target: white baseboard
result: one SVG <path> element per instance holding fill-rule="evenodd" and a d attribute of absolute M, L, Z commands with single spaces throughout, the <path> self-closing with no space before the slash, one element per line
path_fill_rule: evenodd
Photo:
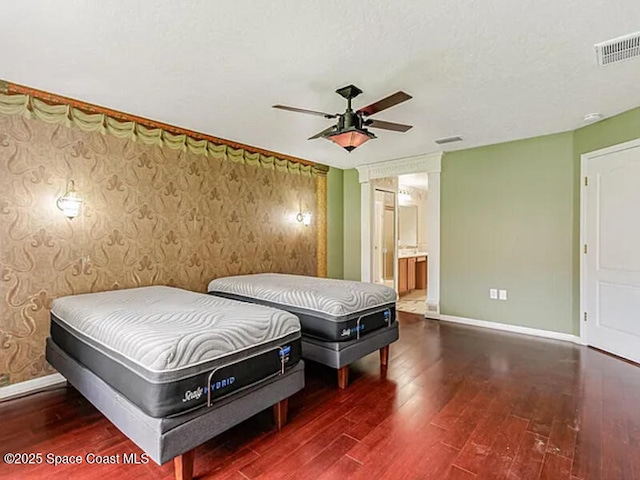
<path fill-rule="evenodd" d="M 24 396 L 64 385 L 66 383 L 66 379 L 59 373 L 53 374 L 7 386 L 0 388 L 0 402 Z"/>
<path fill-rule="evenodd" d="M 444 321 L 491 329 L 504 331 L 521 334 L 558 340 L 574 343 L 582 345 L 583 343 L 580 337 L 572 334 L 551 331 L 513 325 L 474 319 L 441 314 L 440 313 L 439 320 Z"/>

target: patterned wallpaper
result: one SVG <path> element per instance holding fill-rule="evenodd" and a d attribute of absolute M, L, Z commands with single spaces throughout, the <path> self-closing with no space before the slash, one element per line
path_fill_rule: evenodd
<path fill-rule="evenodd" d="M 0 114 L 0 385 L 28 380 L 54 371 L 44 360 L 44 346 L 49 327 L 49 309 L 53 298 L 65 295 L 155 284 L 164 284 L 205 292 L 207 283 L 214 277 L 266 271 L 316 275 L 316 226 L 305 227 L 293 219 L 300 208 L 316 213 L 315 178 L 204 157 L 169 149 L 25 118 Z M 55 201 L 65 191 L 67 179 L 72 179 L 84 202 L 81 216 L 69 221 L 55 206 Z"/>

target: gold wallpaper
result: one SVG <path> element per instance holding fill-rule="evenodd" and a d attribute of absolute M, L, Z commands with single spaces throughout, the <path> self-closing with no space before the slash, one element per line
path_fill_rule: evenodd
<path fill-rule="evenodd" d="M 315 223 L 306 228 L 294 218 L 299 209 L 310 210 L 316 219 L 316 187 L 314 178 L 221 160 L 119 138 L 0 113 L 0 385 L 32 379 L 54 371 L 44 360 L 44 346 L 49 328 L 49 307 L 57 296 L 155 284 L 165 284 L 202 292 L 213 277 L 256 272 L 281 272 L 316 275 L 317 240 Z M 55 206 L 56 199 L 64 193 L 68 178 L 73 180 L 84 202 L 80 216 L 69 221 Z"/>

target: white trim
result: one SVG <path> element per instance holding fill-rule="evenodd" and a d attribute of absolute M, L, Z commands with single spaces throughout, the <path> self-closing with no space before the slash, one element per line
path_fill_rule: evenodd
<path fill-rule="evenodd" d="M 11 385 L 0 388 L 0 401 L 4 401 L 36 393 L 61 386 L 66 384 L 66 379 L 59 373 L 49 375 Z"/>
<path fill-rule="evenodd" d="M 393 265 L 393 276 L 394 284 L 393 288 L 397 291 L 398 287 L 398 250 L 397 246 L 398 232 L 398 209 L 399 205 L 398 200 L 398 195 L 396 191 L 383 187 L 376 187 L 370 186 L 369 189 L 371 196 L 370 205 L 372 205 L 370 223 L 369 229 L 373 229 L 375 226 L 375 191 L 390 193 L 394 195 L 394 233 L 395 243 Z M 361 279 L 370 277 L 373 282 L 373 274 L 374 254 L 371 245 L 373 245 L 373 237 L 376 233 L 372 230 L 371 230 L 370 245 L 371 258 L 368 260 L 369 264 L 369 269 L 362 268 L 365 263 L 361 263 Z"/>
<path fill-rule="evenodd" d="M 397 190 L 394 194 L 394 249 L 393 256 L 393 286 L 394 290 L 398 291 L 399 272 L 398 269 L 398 251 L 399 229 L 398 219 L 399 217 L 399 206 L 398 193 Z"/>
<path fill-rule="evenodd" d="M 581 155 L 580 166 L 580 240 L 579 248 L 580 260 L 580 280 L 579 291 L 580 299 L 579 304 L 580 310 L 579 314 L 580 332 L 580 339 L 582 344 L 588 345 L 587 333 L 585 323 L 583 320 L 584 311 L 588 313 L 585 290 L 586 288 L 586 257 L 583 252 L 583 247 L 587 242 L 587 235 L 586 208 L 587 196 L 583 193 L 585 188 L 590 188 L 584 185 L 584 178 L 588 176 L 587 165 L 587 161 L 600 157 L 626 150 L 640 147 L 640 139 L 637 139 L 616 145 L 586 153 Z"/>
<path fill-rule="evenodd" d="M 359 179 L 360 183 L 369 182 L 370 180 L 389 177 L 393 177 L 406 174 L 425 172 L 430 173 L 441 173 L 441 161 L 443 154 L 442 152 L 435 152 L 416 156 L 397 159 L 377 163 L 362 165 L 356 167 L 359 173 Z"/>
<path fill-rule="evenodd" d="M 440 199 L 441 185 L 439 172 L 428 172 L 429 189 L 427 197 L 427 247 L 428 251 L 427 260 L 427 278 L 430 279 L 427 283 L 426 302 L 426 313 L 431 316 L 436 317 L 440 314 L 440 307 L 439 303 L 440 295 L 440 215 Z"/>
<path fill-rule="evenodd" d="M 428 255 L 428 276 L 427 309 L 429 317 L 438 318 L 439 314 L 440 282 L 440 179 L 441 165 L 443 153 L 438 152 L 392 160 L 384 162 L 358 166 L 359 178 L 361 186 L 361 282 L 372 282 L 372 247 L 374 204 L 374 196 L 371 180 L 415 173 L 428 173 L 429 193 L 427 197 L 429 219 L 427 223 Z M 394 269 L 397 269 L 397 249 L 396 247 L 395 262 Z M 397 288 L 397 274 L 394 274 L 394 279 Z M 398 203 L 396 198 L 396 209 Z M 396 212 L 396 223 L 398 217 Z"/>
<path fill-rule="evenodd" d="M 579 333 L 581 341 L 586 345 L 588 344 L 586 334 L 586 329 L 584 325 L 583 317 L 586 310 L 586 296 L 584 292 L 586 285 L 585 277 L 586 275 L 586 260 L 582 247 L 586 241 L 586 204 L 587 198 L 584 192 L 584 179 L 586 175 L 586 162 L 588 158 L 593 158 L 588 154 L 582 154 L 580 162 L 580 176 L 579 180 L 580 212 L 579 216 L 580 226 L 579 224 L 580 238 L 578 248 L 578 252 L 580 256 L 579 263 L 579 310 L 578 314 L 579 328 Z"/>
<path fill-rule="evenodd" d="M 581 159 L 590 159 L 608 155 L 614 153 L 621 151 L 638 147 L 640 147 L 640 138 L 605 148 L 589 152 L 581 155 Z"/>
<path fill-rule="evenodd" d="M 584 292 L 585 287 L 586 263 L 586 259 L 583 253 L 583 246 L 586 240 L 586 206 L 587 196 L 583 193 L 585 188 L 584 179 L 586 175 L 586 165 L 587 155 L 581 155 L 580 168 L 579 188 L 580 203 L 579 224 L 580 238 L 578 248 L 578 252 L 580 257 L 579 262 L 579 310 L 578 314 L 579 328 L 579 335 L 582 343 L 587 345 L 586 330 L 583 319 L 584 313 L 586 310 L 586 296 Z"/>
<path fill-rule="evenodd" d="M 455 323 L 484 328 L 497 330 L 526 335 L 552 339 L 578 344 L 582 344 L 580 337 L 572 334 L 551 331 L 532 328 L 513 325 L 500 323 L 441 314 L 439 320 Z"/>
<path fill-rule="evenodd" d="M 361 273 L 360 281 L 371 281 L 372 275 L 371 261 L 372 257 L 372 246 L 371 246 L 374 210 L 372 206 L 375 200 L 372 185 L 368 182 L 361 184 Z"/>

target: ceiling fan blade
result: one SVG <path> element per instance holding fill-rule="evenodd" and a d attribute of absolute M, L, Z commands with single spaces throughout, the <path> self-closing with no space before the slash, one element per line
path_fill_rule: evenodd
<path fill-rule="evenodd" d="M 272 108 L 273 108 L 300 113 L 318 116 L 321 116 L 325 118 L 336 118 L 337 114 L 330 114 L 323 112 L 316 111 L 281 105 L 273 105 Z"/>
<path fill-rule="evenodd" d="M 366 116 L 369 116 L 394 106 L 398 104 L 413 98 L 405 92 L 399 91 L 374 103 L 360 109 L 357 112 L 362 114 Z"/>
<path fill-rule="evenodd" d="M 335 130 L 335 126 L 332 126 L 316 134 L 308 139 L 309 140 L 311 140 L 323 137 L 328 134 Z"/>
<path fill-rule="evenodd" d="M 372 119 L 365 122 L 367 127 L 372 128 L 376 128 L 400 132 L 405 132 L 409 130 L 414 126 L 385 121 Z"/>

